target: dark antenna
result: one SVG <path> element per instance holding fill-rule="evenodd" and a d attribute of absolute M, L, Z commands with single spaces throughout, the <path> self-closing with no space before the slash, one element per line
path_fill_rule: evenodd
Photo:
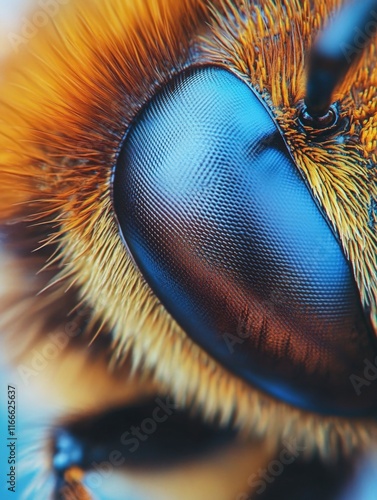
<path fill-rule="evenodd" d="M 351 66 L 356 62 L 377 32 L 377 0 L 353 0 L 344 6 L 334 20 L 327 26 L 313 45 L 309 59 L 309 63 L 305 106 L 301 113 L 300 119 L 303 124 L 319 129 L 324 129 L 333 125 L 337 120 L 337 111 L 333 105 L 333 93 L 339 83 L 343 80 Z"/>

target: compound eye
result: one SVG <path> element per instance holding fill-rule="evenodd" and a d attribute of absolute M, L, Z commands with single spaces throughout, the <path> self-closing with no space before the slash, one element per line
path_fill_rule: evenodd
<path fill-rule="evenodd" d="M 119 154 L 113 178 L 113 201 L 124 242 L 148 284 L 167 310 L 191 338 L 226 368 L 253 385 L 286 402 L 311 410 L 336 414 L 369 413 L 376 401 L 374 390 L 365 388 L 359 397 L 349 379 L 352 374 L 362 376 L 365 358 L 370 358 L 374 348 L 353 277 L 340 245 L 302 178 L 270 113 L 252 89 L 232 73 L 216 67 L 204 67 L 189 70 L 179 75 L 148 103 L 130 127 Z"/>

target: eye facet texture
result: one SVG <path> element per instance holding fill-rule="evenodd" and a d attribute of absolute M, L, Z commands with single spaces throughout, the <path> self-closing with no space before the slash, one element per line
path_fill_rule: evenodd
<path fill-rule="evenodd" d="M 374 350 L 353 277 L 338 241 L 313 198 L 294 163 L 275 123 L 261 101 L 245 83 L 224 69 L 208 67 L 191 69 L 179 75 L 148 103 L 131 126 L 125 138 L 115 169 L 113 184 L 114 207 L 125 243 L 146 280 L 164 306 L 190 337 L 229 370 L 270 394 L 294 405 L 320 412 L 342 414 L 369 413 L 375 404 L 374 390 L 365 388 L 359 396 L 350 380 L 351 375 L 363 375 L 365 357 L 373 360 Z"/>

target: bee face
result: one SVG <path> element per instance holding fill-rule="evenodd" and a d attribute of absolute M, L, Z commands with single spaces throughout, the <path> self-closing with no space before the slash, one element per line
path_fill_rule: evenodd
<path fill-rule="evenodd" d="M 130 355 L 135 366 L 152 375 L 157 383 L 183 405 L 198 408 L 209 421 L 219 420 L 263 436 L 268 428 L 283 437 L 288 426 L 297 428 L 297 435 L 310 433 L 311 447 L 322 447 L 324 433 L 343 437 L 345 442 L 367 441 L 374 432 L 374 422 L 359 418 L 350 427 L 343 413 L 368 415 L 375 405 L 370 391 L 357 398 L 348 376 L 362 373 L 364 359 L 374 356 L 373 338 L 376 328 L 376 225 L 375 114 L 371 99 L 377 84 L 373 47 L 364 51 L 358 69 L 346 77 L 337 97 L 342 126 L 325 137 L 308 133 L 297 118 L 305 91 L 305 57 L 314 34 L 341 3 L 333 0 L 317 6 L 308 1 L 262 1 L 139 0 L 132 2 L 77 1 L 64 6 L 59 16 L 4 65 L 1 135 L 2 207 L 4 218 L 42 225 L 43 264 L 54 270 L 48 307 L 57 310 L 68 288 L 77 305 L 86 304 L 92 311 L 86 334 L 112 335 L 112 355 L 118 360 Z"/>

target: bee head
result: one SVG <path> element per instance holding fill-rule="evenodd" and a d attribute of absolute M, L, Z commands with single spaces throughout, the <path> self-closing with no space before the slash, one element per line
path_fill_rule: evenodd
<path fill-rule="evenodd" d="M 89 308 L 92 316 L 84 328 L 87 334 L 111 335 L 113 359 L 120 362 L 127 357 L 183 406 L 198 409 L 209 421 L 231 422 L 243 431 L 265 436 L 269 428 L 280 438 L 292 429 L 312 440 L 308 448 L 326 449 L 324 434 L 346 444 L 368 441 L 375 430 L 375 403 L 373 383 L 357 391 L 352 381 L 364 375 L 365 361 L 374 362 L 377 326 L 376 147 L 377 116 L 374 101 L 377 85 L 374 46 L 366 44 L 348 66 L 340 63 L 334 72 L 317 44 L 311 57 L 313 39 L 343 3 L 338 0 L 324 2 L 293 1 L 121 0 L 78 0 L 62 5 L 58 15 L 26 43 L 20 41 L 2 68 L 0 87 L 0 204 L 2 221 L 11 222 L 20 242 L 29 238 L 21 231 L 25 224 L 44 250 L 25 259 L 32 275 L 43 267 L 38 283 L 46 292 L 17 303 L 18 332 L 40 327 L 44 317 L 62 316 L 62 300 Z M 319 93 L 316 81 L 324 83 Z"/>

